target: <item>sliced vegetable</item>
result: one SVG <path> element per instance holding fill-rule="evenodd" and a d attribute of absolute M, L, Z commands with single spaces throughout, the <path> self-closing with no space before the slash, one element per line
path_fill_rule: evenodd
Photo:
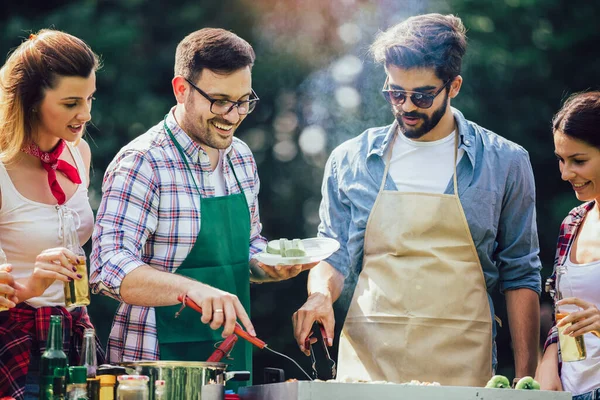
<path fill-rule="evenodd" d="M 303 257 L 307 254 L 302 243 L 300 239 L 294 239 L 290 242 L 289 240 L 287 244 L 286 244 L 286 248 L 285 256 L 288 257 Z M 289 245 L 288 247 L 287 245 L 288 243 Z"/>
<path fill-rule="evenodd" d="M 494 375 L 488 382 L 485 387 L 488 388 L 510 388 L 510 384 L 509 380 L 505 376 L 499 375 Z"/>
<path fill-rule="evenodd" d="M 266 253 L 280 255 L 283 257 L 302 257 L 306 256 L 306 252 L 303 244 L 300 239 L 287 240 L 289 239 L 281 238 L 283 239 L 269 241 L 267 244 Z"/>
<path fill-rule="evenodd" d="M 531 376 L 525 376 L 519 380 L 515 386 L 515 389 L 534 390 L 540 390 L 540 386 L 538 382 L 534 380 Z"/>
<path fill-rule="evenodd" d="M 267 244 L 266 252 L 270 254 L 274 254 L 279 255 L 280 253 L 280 240 L 271 240 L 273 241 L 269 241 Z"/>

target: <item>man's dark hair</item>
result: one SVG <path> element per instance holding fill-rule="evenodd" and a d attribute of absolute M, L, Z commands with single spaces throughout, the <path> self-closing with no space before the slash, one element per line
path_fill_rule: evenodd
<path fill-rule="evenodd" d="M 255 59 L 255 54 L 251 45 L 246 41 L 230 31 L 217 28 L 205 28 L 194 32 L 185 37 L 177 46 L 174 71 L 176 75 L 195 81 L 204 68 L 217 73 L 227 74 L 248 66 L 252 67 Z"/>
<path fill-rule="evenodd" d="M 586 143 L 600 149 L 600 133 L 598 129 L 600 126 L 600 91 L 591 91 L 589 92 L 577 93 L 569 97 L 553 119 L 553 132 L 560 132 L 568 136 Z"/>
<path fill-rule="evenodd" d="M 434 68 L 437 77 L 444 81 L 455 78 L 461 73 L 462 58 L 466 51 L 466 30 L 461 20 L 457 17 L 452 15 L 429 14 L 411 17 L 380 34 L 370 48 L 376 62 L 383 63 L 387 66 L 392 65 L 405 69 L 418 68 Z"/>

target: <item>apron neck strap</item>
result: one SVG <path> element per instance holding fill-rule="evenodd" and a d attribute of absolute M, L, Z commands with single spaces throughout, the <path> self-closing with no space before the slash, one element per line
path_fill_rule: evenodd
<path fill-rule="evenodd" d="M 391 157 L 393 151 L 393 147 L 398 135 L 402 134 L 399 130 L 399 126 L 396 126 L 396 131 L 393 135 L 385 158 L 385 166 L 383 178 L 380 187 L 379 192 L 383 192 L 386 183 L 390 165 Z M 458 126 L 455 131 L 454 160 L 454 167 L 453 180 L 454 194 L 457 195 L 458 191 L 457 174 L 457 170 L 456 166 L 458 154 Z"/>
<path fill-rule="evenodd" d="M 200 190 L 193 173 L 190 167 L 187 159 L 188 157 L 170 129 L 167 124 L 166 121 L 168 114 L 164 116 L 164 122 L 163 120 L 165 130 L 177 149 L 188 171 L 190 172 L 194 185 L 199 193 L 203 193 Z M 227 155 L 227 160 L 230 167 L 232 171 L 238 187 L 243 194 L 242 186 L 238 178 L 232 163 L 231 158 Z"/>

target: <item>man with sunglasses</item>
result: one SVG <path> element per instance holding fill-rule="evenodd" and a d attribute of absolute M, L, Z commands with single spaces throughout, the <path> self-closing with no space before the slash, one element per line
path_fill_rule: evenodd
<path fill-rule="evenodd" d="M 103 184 L 103 197 L 98 211 L 91 258 L 91 285 L 94 292 L 104 294 L 120 301 L 107 346 L 110 362 L 145 360 L 206 360 L 214 350 L 215 343 L 232 334 L 237 318 L 251 334 L 255 334 L 249 315 L 249 281 L 278 280 L 290 278 L 315 264 L 271 268 L 250 259 L 253 254 L 264 250 L 267 241 L 261 235 L 258 203 L 259 179 L 255 161 L 248 145 L 233 136 L 241 123 L 255 108 L 259 100 L 251 85 L 251 70 L 256 55 L 249 43 L 231 32 L 221 29 L 206 28 L 192 33 L 182 40 L 177 47 L 172 87 L 177 103 L 157 125 L 121 149 L 106 171 Z M 251 371 L 251 346 L 242 340 L 232 349 L 233 369 Z M 190 299 L 203 308 L 202 317 L 187 307 L 176 320 L 179 298 Z"/>
<path fill-rule="evenodd" d="M 465 29 L 459 18 L 449 15 L 429 14 L 409 18 L 380 35 L 371 47 L 375 60 L 384 64 L 387 77 L 383 87 L 383 95 L 390 104 L 395 121 L 391 126 L 370 129 L 334 150 L 326 166 L 320 215 L 319 235 L 337 239 L 342 244 L 339 250 L 309 273 L 308 300 L 293 316 L 295 336 L 302 351 L 307 352 L 304 342 L 314 321 L 323 323 L 331 344 L 334 331 L 334 315 L 332 305 L 340 296 L 347 280 L 357 282 L 351 299 L 341 299 L 349 307 L 340 338 L 338 366 L 338 377 L 352 380 L 406 382 L 411 380 L 436 381 L 444 385 L 484 386 L 496 367 L 494 308 L 489 294 L 497 287 L 505 294 L 515 357 L 516 377 L 533 375 L 536 369 L 539 332 L 539 295 L 541 288 L 539 249 L 535 216 L 534 180 L 527 152 L 519 146 L 468 120 L 449 104 L 458 94 L 463 81 L 460 75 L 461 61 L 466 49 Z"/>

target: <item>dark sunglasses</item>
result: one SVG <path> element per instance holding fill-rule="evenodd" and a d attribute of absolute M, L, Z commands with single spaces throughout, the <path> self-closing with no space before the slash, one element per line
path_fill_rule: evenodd
<path fill-rule="evenodd" d="M 225 115 L 232 111 L 234 107 L 237 107 L 238 113 L 241 115 L 249 114 L 254 110 L 259 100 L 259 99 L 253 89 L 250 90 L 253 97 L 248 100 L 240 101 L 234 101 L 222 99 L 215 99 L 211 97 L 188 79 L 184 78 L 193 88 L 211 103 L 210 110 L 214 115 Z"/>
<path fill-rule="evenodd" d="M 433 94 L 400 90 L 386 89 L 390 80 L 387 77 L 382 90 L 382 93 L 387 102 L 394 106 L 400 106 L 404 104 L 407 97 L 410 97 L 411 102 L 417 107 L 422 109 L 426 109 L 431 107 L 435 99 L 442 91 L 453 79 L 448 80 Z"/>

